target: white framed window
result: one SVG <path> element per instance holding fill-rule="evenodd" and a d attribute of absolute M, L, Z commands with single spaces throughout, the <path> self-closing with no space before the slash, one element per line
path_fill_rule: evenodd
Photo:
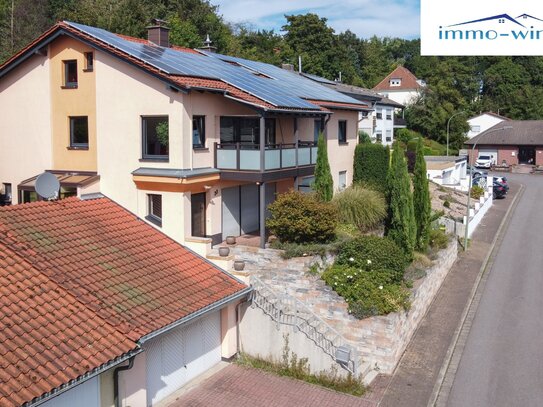
<path fill-rule="evenodd" d="M 391 78 L 389 84 L 390 82 L 390 86 L 401 86 L 401 78 Z"/>
<path fill-rule="evenodd" d="M 386 130 L 386 142 L 391 142 L 392 140 L 392 131 L 390 130 Z"/>
<path fill-rule="evenodd" d="M 158 194 L 148 194 L 148 214 L 146 217 L 147 220 L 158 226 L 162 226 L 162 196 Z"/>
<path fill-rule="evenodd" d="M 477 133 L 479 133 L 481 130 L 481 126 L 479 125 L 474 125 L 470 126 L 472 132 Z"/>
<path fill-rule="evenodd" d="M 338 183 L 338 190 L 341 191 L 345 189 L 347 185 L 346 186 L 347 180 L 347 171 L 341 171 L 339 172 Z"/>
<path fill-rule="evenodd" d="M 377 142 L 382 143 L 383 140 L 382 139 L 383 135 L 382 137 L 382 131 L 376 131 L 376 140 Z"/>

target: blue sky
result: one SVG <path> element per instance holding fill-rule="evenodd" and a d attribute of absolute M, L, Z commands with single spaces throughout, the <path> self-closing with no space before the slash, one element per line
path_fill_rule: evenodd
<path fill-rule="evenodd" d="M 285 22 L 284 15 L 312 13 L 328 19 L 328 24 L 335 29 L 337 33 L 350 29 L 360 37 L 365 38 L 375 35 L 382 37 L 387 36 L 406 38 L 418 38 L 420 34 L 420 0 L 211 0 L 211 3 L 219 6 L 219 11 L 227 21 L 234 23 L 249 23 L 254 29 L 274 29 L 279 32 Z"/>

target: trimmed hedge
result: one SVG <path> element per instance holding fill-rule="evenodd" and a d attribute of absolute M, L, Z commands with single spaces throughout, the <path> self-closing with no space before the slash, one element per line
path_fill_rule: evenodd
<path fill-rule="evenodd" d="M 278 237 L 280 241 L 286 243 L 290 242 L 297 243 L 325 243 L 334 239 L 338 220 L 337 211 L 334 205 L 330 203 L 319 201 L 314 195 L 306 194 L 296 191 L 290 191 L 286 193 L 278 195 L 276 201 L 268 206 L 271 216 L 266 222 L 266 225 L 274 235 Z"/>
<path fill-rule="evenodd" d="M 354 164 L 353 183 L 361 183 L 373 189 L 384 192 L 386 185 L 387 174 L 389 165 L 390 156 L 388 147 L 384 147 L 379 144 L 360 144 L 356 146 L 354 160 Z"/>
<path fill-rule="evenodd" d="M 375 236 L 361 236 L 347 243 L 339 249 L 335 264 L 348 266 L 367 271 L 388 270 L 391 274 L 393 278 L 392 282 L 398 283 L 402 281 L 404 272 L 408 262 L 402 249 L 389 239 Z"/>

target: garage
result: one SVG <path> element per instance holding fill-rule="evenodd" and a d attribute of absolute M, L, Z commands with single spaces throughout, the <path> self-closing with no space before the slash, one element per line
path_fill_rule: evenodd
<path fill-rule="evenodd" d="M 478 156 L 486 155 L 491 156 L 493 164 L 497 164 L 498 162 L 498 150 L 495 148 L 481 148 L 480 147 Z"/>
<path fill-rule="evenodd" d="M 166 397 L 221 361 L 221 347 L 220 312 L 216 311 L 187 325 L 182 326 L 151 340 L 144 345 L 147 363 L 147 405 L 152 406 Z"/>
<path fill-rule="evenodd" d="M 254 233 L 259 230 L 259 186 L 255 184 L 248 184 L 222 189 L 222 235 L 224 240 L 228 236 L 237 236 Z M 276 183 L 266 183 L 266 207 L 275 200 Z"/>
<path fill-rule="evenodd" d="M 101 405 L 100 400 L 99 381 L 99 377 L 96 376 L 65 392 L 40 405 L 43 407 L 71 407 L 75 406 L 86 407 L 98 407 Z"/>

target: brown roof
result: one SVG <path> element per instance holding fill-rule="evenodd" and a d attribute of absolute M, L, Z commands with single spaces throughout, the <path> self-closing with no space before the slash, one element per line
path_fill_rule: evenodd
<path fill-rule="evenodd" d="M 0 405 L 18 405 L 41 395 L 137 347 L 136 342 L 144 336 L 229 298 L 245 294 L 247 287 L 174 241 L 107 198 L 86 201 L 71 198 L 54 202 L 39 202 L 0 208 L 0 391 Z"/>
<path fill-rule="evenodd" d="M 469 120 L 485 115 L 489 115 L 502 120 L 506 121 L 510 121 L 511 119 L 507 117 L 500 115 L 500 114 L 488 111 L 489 112 L 483 112 L 476 116 L 470 118 Z"/>
<path fill-rule="evenodd" d="M 409 71 L 409 70 L 402 66 L 398 66 L 396 69 L 387 76 L 372 89 L 376 91 L 380 91 L 411 90 L 415 90 L 423 87 L 417 82 L 417 79 L 414 74 Z M 401 86 L 390 86 L 390 79 L 401 79 Z"/>
<path fill-rule="evenodd" d="M 466 145 L 472 145 L 476 143 L 479 145 L 543 145 L 543 120 L 528 120 L 524 121 L 510 120 L 509 121 L 497 123 L 497 124 L 476 136 L 465 142 Z"/>

